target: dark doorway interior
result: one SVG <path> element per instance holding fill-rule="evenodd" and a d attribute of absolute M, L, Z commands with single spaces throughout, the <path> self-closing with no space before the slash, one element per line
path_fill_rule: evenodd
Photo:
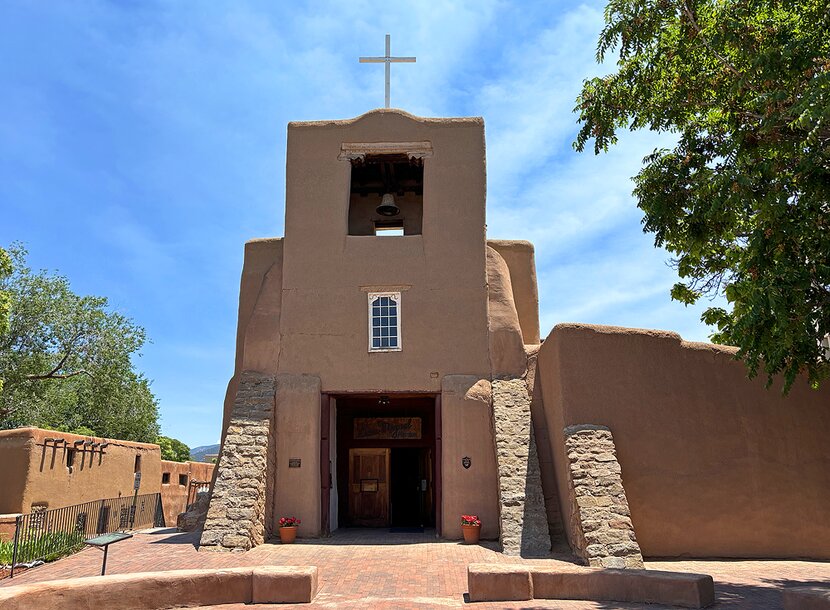
<path fill-rule="evenodd" d="M 337 396 L 337 473 L 339 522 L 341 526 L 368 526 L 402 528 L 434 527 L 436 494 L 435 473 L 435 397 L 431 395 L 357 395 Z M 371 457 L 384 453 L 388 456 L 383 467 L 383 460 Z M 386 505 L 386 511 L 381 510 L 380 504 Z"/>
<path fill-rule="evenodd" d="M 426 489 L 426 479 L 422 470 L 422 453 L 426 450 L 419 448 L 393 448 L 391 452 L 391 527 L 424 527 L 424 504 Z"/>

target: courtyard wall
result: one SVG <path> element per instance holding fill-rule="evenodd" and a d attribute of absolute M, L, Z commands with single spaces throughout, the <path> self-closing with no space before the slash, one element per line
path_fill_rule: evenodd
<path fill-rule="evenodd" d="M 735 348 L 685 341 L 673 332 L 586 325 L 564 324 L 556 326 L 543 344 L 538 357 L 537 383 L 541 386 L 545 418 L 567 536 L 571 538 L 575 529 L 568 496 L 568 475 L 563 430 L 570 425 L 591 424 L 609 427 L 613 435 L 636 536 L 644 556 L 830 558 L 830 521 L 827 517 L 830 500 L 830 386 L 814 392 L 802 380 L 794 385 L 788 397 L 783 397 L 778 384 L 767 390 L 762 379 L 748 380 L 743 363 L 734 360 Z"/>

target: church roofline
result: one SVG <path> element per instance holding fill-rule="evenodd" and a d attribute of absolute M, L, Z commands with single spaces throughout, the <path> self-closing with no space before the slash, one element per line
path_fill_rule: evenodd
<path fill-rule="evenodd" d="M 416 123 L 449 125 L 454 124 L 484 124 L 484 117 L 420 117 L 400 109 L 394 108 L 378 108 L 349 119 L 338 119 L 307 121 L 292 121 L 288 123 L 289 129 L 296 128 L 311 128 L 337 126 L 347 126 L 381 115 L 397 115 Z"/>

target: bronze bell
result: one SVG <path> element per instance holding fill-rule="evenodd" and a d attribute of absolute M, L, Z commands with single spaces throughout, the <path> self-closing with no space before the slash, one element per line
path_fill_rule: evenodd
<path fill-rule="evenodd" d="M 381 203 L 376 209 L 377 214 L 390 217 L 400 215 L 400 210 L 396 204 L 392 193 L 387 193 L 383 195 Z"/>

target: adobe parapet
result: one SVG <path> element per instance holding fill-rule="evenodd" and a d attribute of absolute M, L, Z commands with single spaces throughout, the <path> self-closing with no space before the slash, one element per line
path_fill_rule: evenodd
<path fill-rule="evenodd" d="M 147 450 L 159 450 L 159 446 L 155 444 L 92 436 L 82 435 L 65 432 L 43 429 L 35 427 L 23 427 L 7 430 L 0 430 L 0 445 L 7 439 L 21 438 L 30 439 L 36 444 L 42 445 L 46 439 L 61 439 L 69 445 L 73 445 L 77 441 L 91 442 L 103 444 L 105 443 L 109 446 L 113 446 L 135 448 Z"/>
<path fill-rule="evenodd" d="M 546 341 L 555 340 L 559 337 L 567 337 L 599 335 L 635 338 L 646 338 L 667 340 L 679 344 L 682 348 L 705 351 L 733 356 L 739 351 L 736 347 L 705 342 L 691 341 L 686 340 L 678 333 L 674 331 L 605 325 L 577 323 L 561 323 L 555 325 L 547 337 Z"/>
<path fill-rule="evenodd" d="M 332 127 L 355 125 L 374 116 L 393 117 L 398 116 L 417 123 L 443 125 L 466 124 L 484 125 L 484 119 L 480 117 L 421 117 L 397 108 L 378 108 L 352 118 L 308 121 L 292 121 L 288 123 L 288 129 Z"/>

